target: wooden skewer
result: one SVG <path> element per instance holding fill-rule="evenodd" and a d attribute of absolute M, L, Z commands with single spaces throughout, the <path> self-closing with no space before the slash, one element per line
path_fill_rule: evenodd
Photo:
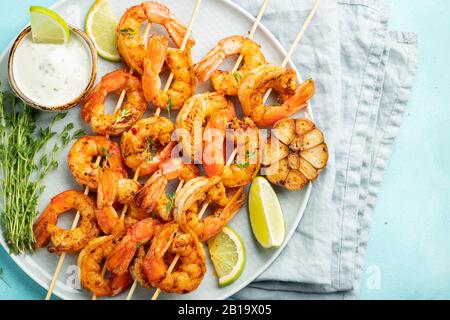
<path fill-rule="evenodd" d="M 263 5 L 262 5 L 254 23 L 249 33 L 248 38 L 251 39 L 253 38 L 258 26 L 267 7 L 269 2 L 269 0 L 264 0 Z M 232 73 L 236 72 L 240 65 L 243 59 L 243 55 L 241 54 L 240 54 L 232 70 Z"/>
<path fill-rule="evenodd" d="M 175 267 L 180 257 L 178 254 L 177 254 L 171 263 L 166 273 L 167 274 L 171 274 L 171 273 Z M 238 148 L 234 149 L 228 160 L 226 164 L 227 167 L 231 165 L 234 160 L 234 159 L 237 154 L 237 149 Z M 205 202 L 202 207 L 198 214 L 198 218 L 201 219 L 203 215 L 206 211 L 209 205 L 209 202 Z M 159 296 L 161 292 L 161 291 L 158 287 L 157 289 L 151 298 L 151 300 L 156 300 Z M 171 241 L 167 247 L 166 251 L 170 245 Z"/>
<path fill-rule="evenodd" d="M 314 5 L 302 26 L 284 59 L 281 65 L 282 68 L 285 68 L 289 61 L 293 53 L 297 47 L 305 32 L 312 20 L 320 6 L 321 2 L 320 0 L 316 0 L 315 4 Z M 263 103 L 266 102 L 272 91 L 272 89 L 269 89 L 265 94 L 263 98 Z"/>

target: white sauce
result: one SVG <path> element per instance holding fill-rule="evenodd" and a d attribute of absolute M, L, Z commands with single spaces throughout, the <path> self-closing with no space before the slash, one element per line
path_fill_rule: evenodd
<path fill-rule="evenodd" d="M 18 46 L 14 56 L 13 65 L 13 70 L 15 81 L 21 92 L 31 100 L 41 105 L 50 107 L 55 106 L 61 106 L 77 99 L 89 83 L 92 67 L 90 53 L 87 48 L 78 35 L 71 33 L 69 44 L 41 44 L 32 42 L 30 32 L 21 42 Z"/>

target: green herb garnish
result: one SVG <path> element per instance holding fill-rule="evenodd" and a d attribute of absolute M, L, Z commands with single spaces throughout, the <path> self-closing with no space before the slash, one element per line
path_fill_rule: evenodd
<path fill-rule="evenodd" d="M 131 39 L 132 37 L 133 39 L 136 34 L 137 33 L 133 30 L 135 29 L 130 28 L 122 28 L 120 31 L 121 34 L 126 35 Z"/>
<path fill-rule="evenodd" d="M 44 190 L 48 173 L 58 167 L 57 159 L 59 155 L 72 139 L 80 135 L 80 131 L 72 132 L 74 125 L 69 122 L 60 133 L 53 131 L 53 126 L 66 117 L 67 113 L 57 113 L 46 128 L 38 126 L 39 111 L 28 106 L 10 94 L 0 92 L 0 161 L 2 165 L 0 169 L 0 192 L 1 202 L 0 220 L 5 239 L 11 253 L 19 254 L 34 249 L 34 242 L 33 223 L 38 211 L 37 205 L 39 197 Z"/>
<path fill-rule="evenodd" d="M 155 143 L 153 139 L 151 138 L 150 137 L 147 141 L 147 150 L 149 153 L 148 162 L 151 162 L 154 158 L 156 154 L 155 150 L 154 152 L 154 147 Z"/>
<path fill-rule="evenodd" d="M 168 196 L 168 202 L 166 206 L 166 208 L 167 212 L 171 212 L 174 207 L 174 203 L 176 195 L 174 192 L 173 194 Z"/>
<path fill-rule="evenodd" d="M 136 249 L 139 249 L 142 245 L 142 244 L 138 242 L 136 246 Z"/>
<path fill-rule="evenodd" d="M 107 159 L 111 158 L 113 156 L 113 152 L 109 153 L 107 152 L 107 148 L 105 147 L 102 148 L 103 152 L 103 156 Z"/>
<path fill-rule="evenodd" d="M 172 102 L 172 100 L 170 97 L 166 105 L 166 107 L 165 107 L 167 111 L 169 116 L 170 116 L 170 112 L 173 108 L 174 106 Z"/>
<path fill-rule="evenodd" d="M 244 168 L 248 168 L 250 164 L 248 161 L 247 162 L 239 163 L 237 163 L 238 167 L 242 169 Z"/>
<path fill-rule="evenodd" d="M 130 111 L 127 109 L 122 109 L 120 113 L 115 119 L 114 125 L 122 121 L 127 118 L 130 114 Z"/>
<path fill-rule="evenodd" d="M 246 155 L 248 158 L 252 158 L 256 156 L 256 151 L 252 151 L 248 150 L 246 151 Z"/>
<path fill-rule="evenodd" d="M 242 76 L 239 72 L 235 71 L 237 72 L 233 72 L 232 74 L 236 81 L 236 82 L 240 82 L 242 80 Z"/>

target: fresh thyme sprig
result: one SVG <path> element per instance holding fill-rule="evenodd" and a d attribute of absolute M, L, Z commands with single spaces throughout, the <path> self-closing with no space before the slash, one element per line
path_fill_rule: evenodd
<path fill-rule="evenodd" d="M 127 35 L 129 39 L 131 39 L 135 37 L 136 33 L 134 30 L 135 29 L 129 28 L 122 28 L 121 30 L 120 28 L 120 33 L 124 35 Z"/>
<path fill-rule="evenodd" d="M 240 82 L 242 79 L 242 75 L 238 72 L 236 71 L 232 73 L 233 77 L 235 78 L 236 82 Z"/>
<path fill-rule="evenodd" d="M 38 111 L 22 103 L 15 97 L 9 94 L 0 92 L 0 161 L 2 165 L 0 171 L 0 190 L 1 202 L 0 221 L 5 238 L 11 253 L 19 254 L 28 250 L 32 251 L 34 246 L 33 221 L 37 214 L 38 199 L 44 190 L 48 173 L 58 167 L 57 158 L 72 139 L 77 138 L 85 133 L 81 130 L 73 132 L 73 123 L 68 123 L 59 134 L 53 129 L 55 124 L 65 118 L 68 113 L 59 113 L 55 116 L 47 127 L 38 127 L 37 122 L 39 115 Z M 52 147 L 50 148 L 50 141 L 52 141 Z"/>
<path fill-rule="evenodd" d="M 121 122 L 125 119 L 130 115 L 130 110 L 126 109 L 122 109 L 119 115 L 117 116 L 116 116 L 114 124 L 115 125 L 120 122 Z"/>
<path fill-rule="evenodd" d="M 169 98 L 165 108 L 167 109 L 165 110 L 169 113 L 168 114 L 170 118 L 170 113 L 174 106 L 172 102 L 172 100 L 173 99 Z"/>
<path fill-rule="evenodd" d="M 166 208 L 167 212 L 171 212 L 174 207 L 174 203 L 176 195 L 176 193 L 174 193 L 168 196 L 168 203 L 166 204 Z"/>
<path fill-rule="evenodd" d="M 147 141 L 147 150 L 149 154 L 148 158 L 148 162 L 151 162 L 154 158 L 156 154 L 155 149 L 154 151 L 155 144 L 154 140 L 151 138 L 150 137 Z"/>

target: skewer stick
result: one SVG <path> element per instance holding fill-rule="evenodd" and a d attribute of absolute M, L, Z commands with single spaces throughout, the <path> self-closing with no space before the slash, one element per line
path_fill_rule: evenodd
<path fill-rule="evenodd" d="M 289 50 L 284 59 L 281 65 L 282 68 L 285 68 L 289 61 L 293 53 L 297 47 L 305 32 L 312 20 L 320 6 L 321 1 L 320 0 L 316 0 L 315 4 L 314 5 L 297 35 Z M 263 99 L 263 103 L 267 100 L 270 95 L 273 89 L 269 89 L 265 94 Z"/>
<path fill-rule="evenodd" d="M 55 286 L 64 262 L 65 261 L 66 253 L 62 253 L 58 261 L 53 277 L 48 290 L 47 293 L 45 300 L 50 300 Z M 71 229 L 75 229 L 78 224 L 80 216 L 80 212 L 78 211 L 77 210 L 74 220 L 72 224 Z M 99 165 L 101 160 L 101 156 L 98 156 L 96 160 L 95 165 L 97 166 Z M 88 195 L 90 190 L 89 186 L 86 186 L 84 193 L 86 195 Z"/>
<path fill-rule="evenodd" d="M 264 2 L 262 6 L 250 31 L 248 37 L 250 39 L 252 39 L 255 33 L 265 11 L 268 5 L 269 1 L 270 0 L 264 0 Z M 243 59 L 243 55 L 241 54 L 240 54 L 232 70 L 232 73 L 236 72 L 240 65 Z"/>
<path fill-rule="evenodd" d="M 166 273 L 167 274 L 171 274 L 171 273 L 175 267 L 180 257 L 178 254 L 177 254 L 171 263 Z M 226 164 L 226 167 L 230 166 L 234 160 L 236 156 L 238 151 L 237 149 L 238 148 L 234 149 L 228 160 Z M 206 211 L 209 205 L 209 202 L 205 202 L 202 207 L 198 214 L 198 218 L 201 219 L 203 215 Z M 161 292 L 161 291 L 158 287 L 157 289 L 151 298 L 151 300 L 157 300 Z M 171 242 L 170 242 L 165 251 L 167 251 L 168 247 L 169 245 L 170 247 Z"/>

